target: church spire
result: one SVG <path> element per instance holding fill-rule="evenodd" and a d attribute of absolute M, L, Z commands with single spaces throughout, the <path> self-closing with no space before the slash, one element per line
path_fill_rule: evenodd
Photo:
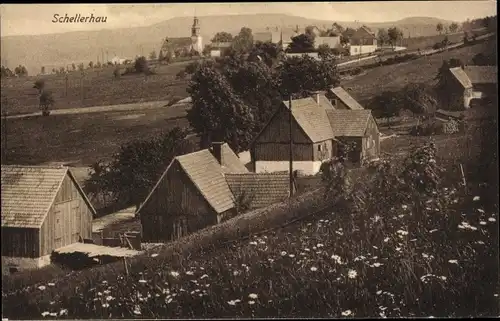
<path fill-rule="evenodd" d="M 199 24 L 199 20 L 195 14 L 193 21 L 192 30 L 192 36 L 199 36 L 199 32 L 200 28 Z"/>

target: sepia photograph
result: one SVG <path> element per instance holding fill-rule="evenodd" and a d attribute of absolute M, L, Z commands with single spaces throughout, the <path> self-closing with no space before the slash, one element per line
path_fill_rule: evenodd
<path fill-rule="evenodd" d="M 119 319 L 434 318 L 500 317 L 497 31 L 497 0 L 270 2 L 100 4 L 0 4 L 1 112 L 1 214 L 2 320 Z"/>

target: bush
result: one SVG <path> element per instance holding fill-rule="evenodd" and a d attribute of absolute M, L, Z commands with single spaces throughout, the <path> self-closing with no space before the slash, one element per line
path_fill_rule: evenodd
<path fill-rule="evenodd" d="M 431 119 L 420 124 L 412 127 L 410 130 L 410 135 L 417 136 L 429 136 L 441 134 L 443 131 L 443 123 L 437 120 L 433 119 Z"/>

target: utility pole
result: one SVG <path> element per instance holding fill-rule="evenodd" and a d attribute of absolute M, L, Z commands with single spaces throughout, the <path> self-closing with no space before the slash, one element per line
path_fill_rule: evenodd
<path fill-rule="evenodd" d="M 290 196 L 293 196 L 294 179 L 293 176 L 293 145 L 292 124 L 293 119 L 292 110 L 292 96 L 290 93 L 289 100 L 289 137 L 290 141 L 289 148 L 289 172 L 290 186 L 289 184 L 290 190 Z"/>
<path fill-rule="evenodd" d="M 68 73 L 66 73 L 65 76 L 65 97 L 67 97 L 68 93 Z"/>

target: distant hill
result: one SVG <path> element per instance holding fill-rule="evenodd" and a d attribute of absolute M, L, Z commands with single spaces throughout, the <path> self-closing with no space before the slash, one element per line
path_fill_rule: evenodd
<path fill-rule="evenodd" d="M 31 74 L 39 73 L 41 65 L 46 67 L 46 71 L 73 63 L 77 64 L 82 62 L 86 65 L 91 61 L 102 60 L 102 53 L 110 59 L 116 55 L 125 58 L 132 58 L 141 53 L 147 56 L 153 49 L 158 52 L 163 38 L 190 36 L 190 30 L 192 23 L 192 17 L 177 17 L 150 26 L 97 31 L 80 31 L 46 35 L 24 36 L 10 36 L 1 38 L 1 63 L 12 68 L 20 64 L 25 65 Z M 237 15 L 205 16 L 199 17 L 203 42 L 208 43 L 211 37 L 218 31 L 226 31 L 235 34 L 244 26 L 251 28 L 254 32 L 263 31 L 267 28 L 292 27 L 298 26 L 302 28 L 308 25 L 316 25 L 321 28 L 330 26 L 334 21 L 319 20 L 281 14 L 260 14 L 258 15 Z M 360 23 L 336 21 L 344 27 L 355 27 L 365 24 L 373 29 L 384 28 L 395 26 L 402 28 L 406 37 L 409 32 L 412 37 L 419 36 L 436 35 L 436 23 L 441 22 L 447 24 L 452 22 L 435 18 L 423 17 L 412 17 L 393 22 L 377 23 Z"/>

